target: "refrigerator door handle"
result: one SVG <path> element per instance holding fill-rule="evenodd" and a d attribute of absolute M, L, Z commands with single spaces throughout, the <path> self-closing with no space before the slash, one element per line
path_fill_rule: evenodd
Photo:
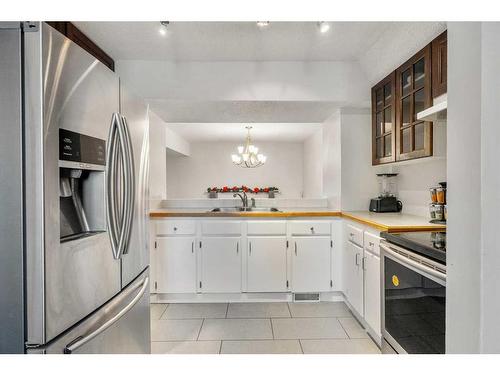
<path fill-rule="evenodd" d="M 64 354 L 72 354 L 76 350 L 85 344 L 90 341 L 110 327 L 114 324 L 123 316 L 134 307 L 144 294 L 148 286 L 149 282 L 149 277 L 145 277 L 142 283 L 137 285 L 138 286 L 130 291 L 135 290 L 140 287 L 141 287 L 137 294 L 126 306 L 110 319 L 89 334 L 85 336 L 81 336 L 76 339 L 67 345 L 64 349 Z"/>
<path fill-rule="evenodd" d="M 107 213 L 106 218 L 113 255 L 115 259 L 119 259 L 119 249 L 118 244 L 119 234 L 116 201 L 117 203 L 116 178 L 117 156 L 117 139 L 119 123 L 119 115 L 115 112 L 112 117 L 111 124 L 109 132 L 107 148 L 106 163 L 107 167 L 106 172 L 106 207 Z"/>
<path fill-rule="evenodd" d="M 121 115 L 125 147 L 124 156 L 124 167 L 128 172 L 128 178 L 126 178 L 127 189 L 125 210 L 124 217 L 124 225 L 123 229 L 124 233 L 124 240 L 121 255 L 128 253 L 128 247 L 132 231 L 132 226 L 135 201 L 135 170 L 133 150 L 130 134 L 127 121 L 125 117 Z"/>

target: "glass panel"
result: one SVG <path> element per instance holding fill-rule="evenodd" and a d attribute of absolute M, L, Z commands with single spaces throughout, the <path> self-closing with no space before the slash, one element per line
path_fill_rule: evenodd
<path fill-rule="evenodd" d="M 407 125 L 410 123 L 411 119 L 410 106 L 411 96 L 408 96 L 402 100 L 402 120 L 403 126 Z"/>
<path fill-rule="evenodd" d="M 385 151 L 384 152 L 385 156 L 391 156 L 392 152 L 392 142 L 391 135 L 388 135 L 384 137 L 384 147 Z"/>
<path fill-rule="evenodd" d="M 416 91 L 414 95 L 414 112 L 413 121 L 417 121 L 417 113 L 420 112 L 425 109 L 424 89 L 419 89 L 421 90 Z"/>
<path fill-rule="evenodd" d="M 386 106 L 391 104 L 392 92 L 392 87 L 391 83 L 389 83 L 384 86 L 384 105 Z"/>
<path fill-rule="evenodd" d="M 383 149 L 382 138 L 377 138 L 376 141 L 376 158 L 380 158 L 383 157 Z"/>
<path fill-rule="evenodd" d="M 408 94 L 410 92 L 411 88 L 411 70 L 409 69 L 405 71 L 402 74 L 401 78 L 402 78 L 401 82 L 402 96 L 404 96 Z"/>
<path fill-rule="evenodd" d="M 383 106 L 383 99 L 382 88 L 380 88 L 376 90 L 376 106 L 377 110 L 380 110 Z"/>
<path fill-rule="evenodd" d="M 422 58 L 414 64 L 414 80 L 415 78 L 414 85 L 414 89 L 416 89 L 424 86 L 425 70 L 425 62 L 424 58 Z"/>
<path fill-rule="evenodd" d="M 389 107 L 384 110 L 384 133 L 390 132 L 392 129 L 392 109 L 393 108 Z"/>
<path fill-rule="evenodd" d="M 424 149 L 424 123 L 420 123 L 414 126 L 415 147 L 415 150 L 419 150 Z"/>
<path fill-rule="evenodd" d="M 411 151 L 411 147 L 410 136 L 411 127 L 403 130 L 402 131 L 402 153 L 407 153 Z"/>
<path fill-rule="evenodd" d="M 376 135 L 378 136 L 382 134 L 383 130 L 383 123 L 382 112 L 378 112 L 376 115 Z"/>

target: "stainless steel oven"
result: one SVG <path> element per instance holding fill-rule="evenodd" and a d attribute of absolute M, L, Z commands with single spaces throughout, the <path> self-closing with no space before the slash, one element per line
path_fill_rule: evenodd
<path fill-rule="evenodd" d="M 390 242 L 386 239 L 381 241 L 382 293 L 382 321 L 383 353 L 392 352 L 414 354 L 438 354 L 445 353 L 445 316 L 446 294 L 446 265 L 443 261 Z"/>

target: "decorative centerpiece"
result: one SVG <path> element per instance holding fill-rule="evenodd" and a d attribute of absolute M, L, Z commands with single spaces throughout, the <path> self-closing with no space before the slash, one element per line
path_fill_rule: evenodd
<path fill-rule="evenodd" d="M 225 186 L 221 188 L 217 187 L 207 187 L 207 193 L 210 198 L 217 198 L 219 193 L 237 193 L 241 192 L 257 194 L 262 193 L 267 193 L 269 198 L 275 198 L 275 194 L 280 192 L 277 187 L 258 187 L 250 188 L 244 185 L 240 186 L 242 187 L 236 186 L 231 187 Z"/>

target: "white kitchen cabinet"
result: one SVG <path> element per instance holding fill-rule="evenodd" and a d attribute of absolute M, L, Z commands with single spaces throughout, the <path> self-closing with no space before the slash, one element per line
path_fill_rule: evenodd
<path fill-rule="evenodd" d="M 364 318 L 366 322 L 377 335 L 381 335 L 381 299 L 380 264 L 380 260 L 379 256 L 370 252 L 365 249 L 364 268 Z"/>
<path fill-rule="evenodd" d="M 363 253 L 363 248 L 362 248 L 350 241 L 347 241 L 344 261 L 344 283 L 345 293 L 348 301 L 360 316 L 363 316 L 363 285 L 364 283 L 362 263 Z"/>
<path fill-rule="evenodd" d="M 156 239 L 156 292 L 161 293 L 192 293 L 196 292 L 196 262 L 195 237 L 165 237 Z"/>
<path fill-rule="evenodd" d="M 291 257 L 292 259 L 292 292 L 318 292 L 329 291 L 332 283 L 331 274 L 331 238 L 323 236 L 307 236 L 303 237 L 294 237 Z"/>
<path fill-rule="evenodd" d="M 278 237 L 263 236 L 259 237 L 248 237 L 247 250 L 247 292 L 287 292 L 287 242 L 286 237 L 282 236 Z"/>
<path fill-rule="evenodd" d="M 201 278 L 199 288 L 203 293 L 218 293 L 241 292 L 242 264 L 240 237 L 203 237 L 201 240 Z"/>

